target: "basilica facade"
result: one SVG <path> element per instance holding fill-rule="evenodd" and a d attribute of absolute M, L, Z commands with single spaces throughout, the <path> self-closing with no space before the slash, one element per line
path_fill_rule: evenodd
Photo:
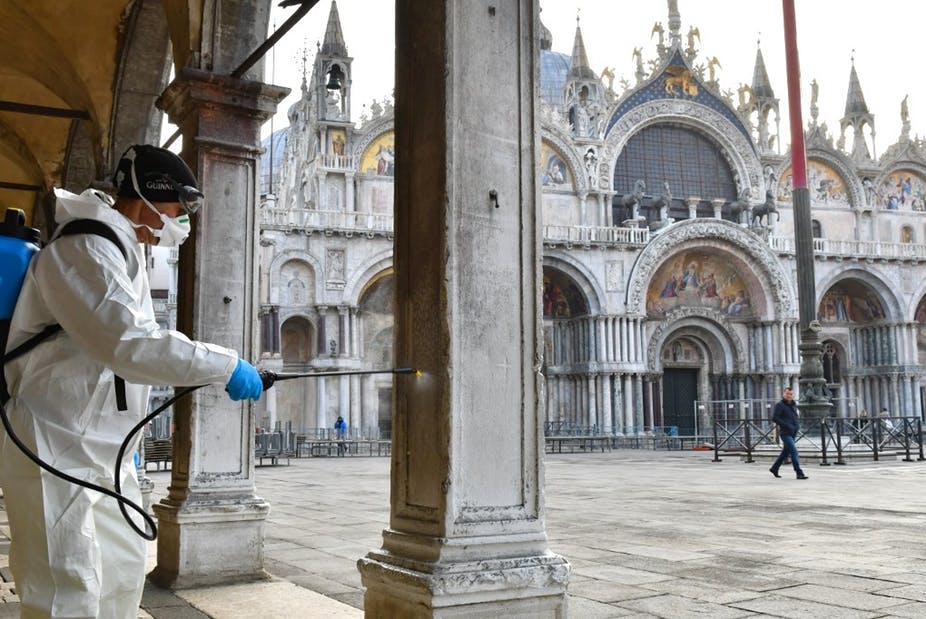
<path fill-rule="evenodd" d="M 542 216 L 542 317 L 544 333 L 545 421 L 550 427 L 634 436 L 670 428 L 682 435 L 706 434 L 716 416 L 765 418 L 784 385 L 796 385 L 801 363 L 790 158 L 777 125 L 779 105 L 758 48 L 752 82 L 729 90 L 715 77 L 716 58 L 701 58 L 691 29 L 685 37 L 678 13 L 653 28 L 659 39 L 651 58 L 635 49 L 636 82 L 615 84 L 612 69 L 592 70 L 578 24 L 571 54 L 554 52 L 548 30 L 541 33 L 539 196 Z M 265 142 L 260 231 L 261 367 L 278 372 L 330 371 L 348 374 L 279 384 L 260 405 L 258 426 L 290 422 L 297 433 L 329 427 L 342 415 L 355 436 L 389 436 L 393 380 L 390 374 L 349 374 L 404 365 L 393 354 L 393 210 L 395 138 L 390 101 L 374 102 L 357 123 L 351 121 L 352 62 L 335 5 L 331 5 L 326 35 L 303 79 L 301 100 L 289 109 L 289 125 Z M 822 329 L 824 373 L 838 416 L 855 416 L 889 410 L 893 415 L 922 416 L 926 338 L 926 142 L 911 136 L 905 104 L 901 109 L 903 129 L 896 142 L 879 155 L 874 144 L 875 115 L 868 110 L 855 68 L 850 66 L 846 108 L 837 133 L 818 118 L 814 82 L 806 139 L 814 241 L 817 317 Z"/>

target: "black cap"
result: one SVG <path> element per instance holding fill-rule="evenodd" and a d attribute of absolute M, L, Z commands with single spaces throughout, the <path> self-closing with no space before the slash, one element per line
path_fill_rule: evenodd
<path fill-rule="evenodd" d="M 129 147 L 119 160 L 113 180 L 118 196 L 133 198 L 140 197 L 134 186 L 132 178 L 132 167 L 134 161 L 134 169 L 139 189 L 150 202 L 179 202 L 179 197 L 176 185 L 198 188 L 195 176 L 185 162 L 177 155 L 165 149 L 151 145 L 142 144 Z"/>

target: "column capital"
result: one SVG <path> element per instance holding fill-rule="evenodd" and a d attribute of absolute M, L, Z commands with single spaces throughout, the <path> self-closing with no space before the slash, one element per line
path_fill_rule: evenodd
<path fill-rule="evenodd" d="M 252 132 L 260 130 L 260 125 L 276 112 L 277 104 L 291 92 L 288 88 L 216 74 L 188 67 L 181 70 L 157 101 L 157 106 L 168 114 L 169 119 L 184 130 L 185 134 L 196 135 L 198 139 L 207 141 L 211 139 L 236 145 L 247 145 L 258 151 L 260 140 L 253 137 Z M 229 116 L 250 122 L 231 122 Z M 201 113 L 219 108 L 221 113 Z"/>

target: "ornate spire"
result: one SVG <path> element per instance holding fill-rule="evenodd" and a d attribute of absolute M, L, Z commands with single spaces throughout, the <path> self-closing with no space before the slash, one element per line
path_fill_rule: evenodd
<path fill-rule="evenodd" d="M 848 90 L 845 111 L 845 116 L 860 114 L 870 114 L 867 107 L 854 64 L 854 57 L 853 55 Z"/>
<path fill-rule="evenodd" d="M 576 18 L 577 23 L 572 56 L 572 62 L 568 77 L 570 78 L 593 79 L 597 77 L 590 67 L 587 56 L 581 31 L 579 24 L 578 14 Z"/>
<path fill-rule="evenodd" d="M 768 75 L 760 47 L 757 51 L 753 78 L 751 88 L 754 97 L 759 98 L 763 98 L 774 99 L 775 97 Z"/>
<path fill-rule="evenodd" d="M 342 32 L 336 0 L 332 0 L 324 42 L 321 48 L 321 54 L 329 56 L 335 56 L 344 57 L 348 56 L 347 49 Z"/>
<path fill-rule="evenodd" d="M 844 116 L 840 121 L 841 129 L 837 147 L 845 150 L 846 128 L 853 128 L 853 144 L 849 152 L 852 159 L 857 162 L 866 162 L 872 160 L 876 152 L 874 115 L 870 113 L 865 102 L 854 63 L 854 49 Z M 869 134 L 866 138 L 865 129 L 867 124 Z M 871 149 L 867 142 L 869 136 L 871 140 Z"/>
<path fill-rule="evenodd" d="M 676 45 L 680 45 L 681 39 L 680 31 L 681 27 L 681 18 L 679 13 L 677 0 L 668 0 L 668 20 L 670 39 L 670 44 L 674 46 Z"/>

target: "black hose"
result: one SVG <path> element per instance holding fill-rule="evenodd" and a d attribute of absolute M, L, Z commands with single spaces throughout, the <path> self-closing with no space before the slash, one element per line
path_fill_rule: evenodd
<path fill-rule="evenodd" d="M 197 386 L 183 389 L 176 395 L 146 417 L 130 431 L 120 447 L 117 458 L 114 479 L 114 490 L 74 477 L 55 468 L 41 459 L 29 447 L 24 444 L 14 431 L 10 422 L 5 408 L 0 404 L 0 419 L 9 437 L 22 453 L 42 469 L 63 480 L 81 487 L 96 491 L 113 498 L 118 502 L 120 510 L 124 518 L 136 533 L 148 541 L 153 541 L 157 536 L 157 528 L 153 518 L 139 505 L 121 494 L 121 463 L 128 445 L 136 433 L 155 417 L 179 398 L 201 387 Z M 134 522 L 127 511 L 126 505 L 137 513 L 144 519 L 148 529 L 143 531 Z"/>
<path fill-rule="evenodd" d="M 0 419 L 9 437 L 22 453 L 42 469 L 59 478 L 75 485 L 99 492 L 116 500 L 124 519 L 137 534 L 150 542 L 157 538 L 157 527 L 153 518 L 138 504 L 121 494 L 121 465 L 126 452 L 135 435 L 151 421 L 180 398 L 205 386 L 199 385 L 183 388 L 159 407 L 146 416 L 131 429 L 121 444 L 117 454 L 114 478 L 114 490 L 74 477 L 55 468 L 44 461 L 22 442 L 13 429 L 4 406 L 0 404 Z M 418 373 L 415 368 L 395 368 L 397 369 L 318 372 L 299 374 L 278 374 L 267 371 L 260 372 L 264 391 L 269 389 L 276 381 L 311 377 L 377 374 L 387 373 L 394 374 L 407 374 Z M 140 514 L 146 525 L 146 530 L 142 530 L 132 519 L 126 507 Z"/>
<path fill-rule="evenodd" d="M 206 385 L 200 385 L 183 388 L 167 401 L 144 418 L 130 430 L 123 441 L 118 452 L 116 461 L 115 490 L 118 495 L 117 501 L 121 512 L 124 518 L 134 531 L 147 540 L 152 542 L 157 536 L 157 528 L 152 517 L 141 508 L 121 494 L 121 484 L 119 471 L 126 451 L 134 436 L 151 421 L 180 398 Z M 141 530 L 130 517 L 125 507 L 126 503 L 142 515 L 151 533 Z"/>

